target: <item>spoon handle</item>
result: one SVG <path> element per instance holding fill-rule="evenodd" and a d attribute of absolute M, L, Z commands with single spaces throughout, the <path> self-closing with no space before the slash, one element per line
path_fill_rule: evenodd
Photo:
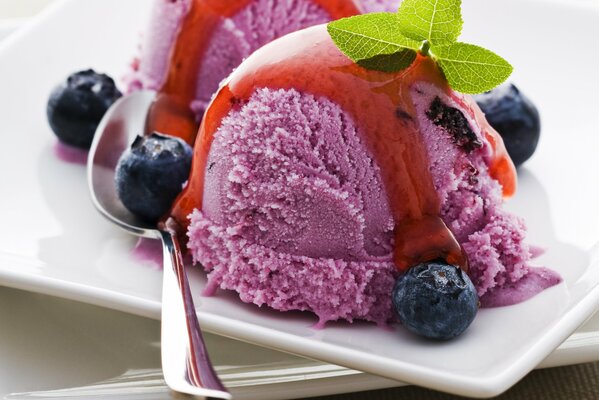
<path fill-rule="evenodd" d="M 220 381 L 210 361 L 202 336 L 182 258 L 179 242 L 176 233 L 165 230 L 160 230 L 163 245 L 164 261 L 162 304 L 162 337 L 161 341 L 162 365 L 165 381 L 170 388 L 176 392 L 199 396 L 223 399 L 229 399 L 233 398 Z"/>

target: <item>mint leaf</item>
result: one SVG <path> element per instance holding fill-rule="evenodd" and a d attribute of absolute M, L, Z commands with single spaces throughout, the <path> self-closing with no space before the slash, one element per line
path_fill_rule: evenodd
<path fill-rule="evenodd" d="M 463 22 L 461 14 L 461 0 L 403 0 L 397 13 L 401 24 L 397 27 L 406 37 L 416 40 L 422 41 L 426 40 L 435 45 L 449 45 L 457 41 L 462 29 Z"/>
<path fill-rule="evenodd" d="M 329 23 L 327 27 L 330 36 L 338 48 L 354 62 L 368 69 L 389 72 L 396 72 L 406 68 L 413 63 L 418 54 L 432 57 L 443 72 L 450 86 L 457 91 L 473 94 L 490 90 L 505 81 L 513 70 L 512 66 L 502 58 L 494 53 L 479 46 L 457 42 L 462 29 L 461 0 L 403 0 L 397 13 L 378 13 L 366 14 L 343 19 Z"/>
<path fill-rule="evenodd" d="M 370 69 L 375 69 L 387 72 L 393 72 L 398 71 L 406 67 L 406 62 L 411 59 L 410 63 L 415 59 L 415 52 L 420 46 L 419 42 L 405 37 L 398 30 L 399 21 L 396 13 L 371 13 L 342 19 L 329 23 L 327 27 L 329 34 L 338 48 L 354 62 L 361 64 Z"/>
<path fill-rule="evenodd" d="M 506 80 L 511 74 L 513 67 L 504 59 L 492 52 L 476 45 L 458 42 L 447 46 L 431 46 L 431 52 L 433 57 L 439 64 L 450 86 L 459 92 L 471 94 L 481 93 L 492 89 Z"/>
<path fill-rule="evenodd" d="M 388 55 L 384 54 L 375 56 L 371 58 L 357 61 L 357 64 L 367 69 L 388 72 L 397 72 L 410 66 L 416 58 L 416 51 L 401 51 Z"/>

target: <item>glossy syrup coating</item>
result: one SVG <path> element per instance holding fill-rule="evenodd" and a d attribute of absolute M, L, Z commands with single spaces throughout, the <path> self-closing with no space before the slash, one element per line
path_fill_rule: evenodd
<path fill-rule="evenodd" d="M 179 32 L 173 51 L 166 80 L 159 92 L 157 98 L 148 115 L 146 134 L 155 131 L 177 135 L 192 145 L 198 129 L 196 118 L 189 106 L 194 99 L 198 86 L 204 83 L 198 81 L 198 71 L 203 60 L 203 56 L 212 38 L 212 34 L 217 26 L 225 18 L 231 17 L 249 4 L 253 0 L 193 0 Z M 312 0 L 330 15 L 333 20 L 360 14 L 361 10 L 354 0 Z"/>
<path fill-rule="evenodd" d="M 195 208 L 201 209 L 204 190 L 204 175 L 211 144 L 223 118 L 231 111 L 243 105 L 257 88 L 292 89 L 331 99 L 352 117 L 373 157 L 381 169 L 382 179 L 395 222 L 394 236 L 395 240 L 394 262 L 401 271 L 424 261 L 442 259 L 451 264 L 467 269 L 467 259 L 455 238 L 440 217 L 440 204 L 428 166 L 427 155 L 417 122 L 415 109 L 410 94 L 410 89 L 415 82 L 427 82 L 439 88 L 475 116 L 493 150 L 489 163 L 491 175 L 503 185 L 505 195 L 510 195 L 515 188 L 515 170 L 498 135 L 486 122 L 473 102 L 452 92 L 439 69 L 430 58 L 419 56 L 410 68 L 396 73 L 389 73 L 367 70 L 353 63 L 337 49 L 323 26 L 317 26 L 279 39 L 256 52 L 231 75 L 226 85 L 221 88 L 206 113 L 195 144 L 193 165 L 189 185 L 176 201 L 171 213 L 185 230 L 188 216 Z"/>

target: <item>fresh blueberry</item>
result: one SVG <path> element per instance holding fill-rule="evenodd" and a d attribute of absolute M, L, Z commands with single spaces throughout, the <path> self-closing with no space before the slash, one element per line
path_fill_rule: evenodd
<path fill-rule="evenodd" d="M 539 139 L 541 127 L 539 112 L 533 103 L 513 84 L 504 84 L 491 91 L 475 96 L 476 101 L 491 125 L 502 136 L 508 152 L 515 165 L 519 166 L 532 156 L 536 149 Z"/>
<path fill-rule="evenodd" d="M 127 209 L 138 216 L 150 222 L 155 222 L 167 212 L 175 198 L 180 192 L 189 175 L 192 156 L 192 148 L 185 142 L 178 138 L 157 133 L 153 133 L 148 136 L 138 136 L 134 141 L 129 149 L 123 153 L 117 165 L 115 179 L 118 196 Z"/>
<path fill-rule="evenodd" d="M 88 149 L 91 145 L 95 131 L 100 121 L 107 110 L 122 94 L 116 87 L 113 79 L 106 75 L 97 73 L 91 69 L 74 73 L 68 77 L 66 81 L 54 88 L 47 103 L 47 118 L 52 129 L 61 142 L 80 148 Z"/>
<path fill-rule="evenodd" d="M 478 297 L 475 287 L 465 272 L 455 266 L 436 261 L 420 264 L 410 269 L 398 279 L 394 288 L 392 298 L 394 307 L 401 323 L 412 332 L 430 339 L 447 340 L 458 336 L 471 324 L 478 310 Z"/>

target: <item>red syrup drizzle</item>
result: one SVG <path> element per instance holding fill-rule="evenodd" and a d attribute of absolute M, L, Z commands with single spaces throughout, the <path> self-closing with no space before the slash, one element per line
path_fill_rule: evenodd
<path fill-rule="evenodd" d="M 471 96 L 458 97 L 453 92 L 452 99 L 458 103 L 462 109 L 466 110 L 468 115 L 474 115 L 476 125 L 480 128 L 491 147 L 491 158 L 489 164 L 489 174 L 502 185 L 502 194 L 505 199 L 512 197 L 515 193 L 517 188 L 517 176 L 515 167 L 508 153 L 500 134 L 491 126 L 474 100 Z"/>
<path fill-rule="evenodd" d="M 456 239 L 441 219 L 439 201 L 428 166 L 426 151 L 417 124 L 416 112 L 410 94 L 410 87 L 416 82 L 428 82 L 442 89 L 447 95 L 455 98 L 438 68 L 430 58 L 419 56 L 409 68 L 398 73 L 387 73 L 367 70 L 353 63 L 337 49 L 322 25 L 290 35 L 272 43 L 257 51 L 231 75 L 226 85 L 220 89 L 205 115 L 196 143 L 189 184 L 174 204 L 171 214 L 184 227 L 188 226 L 187 216 L 196 208 L 201 208 L 207 159 L 213 139 L 224 117 L 249 99 L 257 88 L 295 89 L 301 92 L 330 98 L 352 117 L 381 170 L 382 178 L 395 221 L 395 247 L 393 261 L 399 269 L 404 270 L 421 262 L 439 258 L 467 270 L 467 259 Z M 491 164 L 492 173 L 509 191 L 514 188 L 515 172 L 500 139 L 495 138 L 496 133 L 490 128 L 486 134 L 490 136 L 494 152 Z M 412 118 L 397 118 L 398 109 Z M 462 98 L 461 103 L 469 109 L 475 106 Z M 486 129 L 487 124 L 481 124 L 481 128 Z"/>
<path fill-rule="evenodd" d="M 440 204 L 429 169 L 425 148 L 419 133 L 415 109 L 410 96 L 410 87 L 416 82 L 428 82 L 442 89 L 467 110 L 472 110 L 491 145 L 493 153 L 489 164 L 491 175 L 503 185 L 505 197 L 511 195 L 515 189 L 515 170 L 498 135 L 485 121 L 473 101 L 455 96 L 448 86 L 437 66 L 428 58 L 419 55 L 411 67 L 398 73 L 388 73 L 366 70 L 353 63 L 336 48 L 323 25 L 288 36 L 266 46 L 255 53 L 229 77 L 227 84 L 220 89 L 207 111 L 195 142 L 192 168 L 188 185 L 174 203 L 170 214 L 178 223 L 183 232 L 189 226 L 188 215 L 196 208 L 201 209 L 204 189 L 204 177 L 211 144 L 224 117 L 247 101 L 257 88 L 292 89 L 331 99 L 352 117 L 381 170 L 382 178 L 395 221 L 395 246 L 393 261 L 399 269 L 404 270 L 421 262 L 441 258 L 466 270 L 468 266 L 467 258 L 455 238 L 440 217 Z M 196 92 L 198 70 L 202 57 L 188 57 L 189 54 L 201 54 L 210 38 L 208 33 L 202 35 L 192 34 L 191 24 L 199 19 L 210 27 L 225 15 L 232 15 L 247 4 L 249 0 L 227 1 L 215 13 L 202 16 L 200 5 L 221 1 L 196 0 L 183 26 L 173 56 L 167 81 L 159 95 L 148 122 L 151 129 L 167 125 L 166 132 L 179 132 L 179 136 L 192 143 L 195 136 L 195 120 L 188 107 Z M 352 1 L 335 1 L 318 0 L 319 4 L 348 5 L 338 9 L 344 12 L 358 13 Z M 412 118 L 397 118 L 398 111 Z M 335 19 L 347 15 L 334 15 Z"/>
<path fill-rule="evenodd" d="M 148 115 L 146 126 L 146 134 L 155 131 L 176 135 L 193 145 L 198 129 L 198 125 L 195 115 L 189 107 L 195 98 L 198 87 L 203 83 L 198 81 L 198 75 L 204 54 L 212 38 L 212 34 L 217 26 L 226 18 L 232 17 L 254 0 L 191 0 L 191 6 L 184 19 L 172 52 L 166 80 L 158 93 Z M 360 10 L 353 0 L 311 0 L 324 10 L 334 19 L 360 14 Z"/>

